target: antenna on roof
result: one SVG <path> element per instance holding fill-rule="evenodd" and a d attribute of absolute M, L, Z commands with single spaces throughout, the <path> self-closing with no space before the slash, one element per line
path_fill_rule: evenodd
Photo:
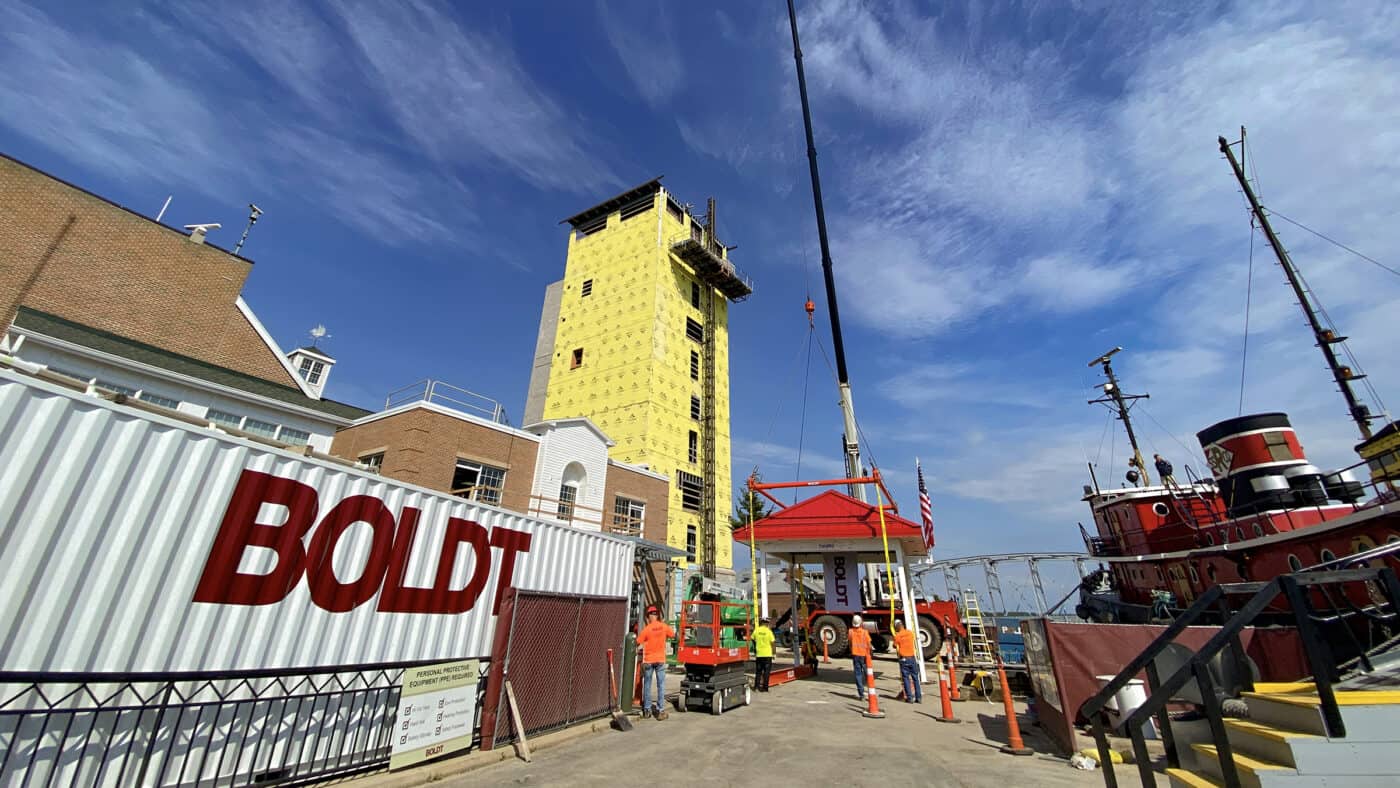
<path fill-rule="evenodd" d="M 233 254 L 237 255 L 245 243 L 251 229 L 263 212 L 256 204 L 249 203 L 250 213 L 249 220 L 239 241 L 233 250 Z"/>
<path fill-rule="evenodd" d="M 173 194 L 168 196 L 157 216 L 154 220 L 158 223 L 160 223 L 163 216 L 170 204 L 173 198 Z"/>

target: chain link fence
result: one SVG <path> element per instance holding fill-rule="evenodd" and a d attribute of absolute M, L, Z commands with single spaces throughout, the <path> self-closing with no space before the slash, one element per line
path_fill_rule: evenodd
<path fill-rule="evenodd" d="M 627 600 L 618 598 L 580 597 L 518 591 L 510 610 L 509 633 L 503 660 L 503 675 L 511 684 L 519 709 L 525 734 L 529 736 L 607 715 L 609 708 L 608 648 L 619 650 L 626 624 Z M 503 682 L 496 700 L 501 722 L 495 726 L 493 742 L 498 746 L 516 739 L 515 726 L 507 721 L 507 703 Z"/>

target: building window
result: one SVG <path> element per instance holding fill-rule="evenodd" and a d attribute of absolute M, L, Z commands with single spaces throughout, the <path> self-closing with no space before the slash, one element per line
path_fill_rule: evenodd
<path fill-rule="evenodd" d="M 571 369 L 575 369 L 582 366 L 584 357 L 584 348 L 577 348 L 572 351 L 571 358 Z"/>
<path fill-rule="evenodd" d="M 299 369 L 301 376 L 310 384 L 315 385 L 320 383 L 324 369 L 324 363 L 307 357 L 302 357 Z"/>
<path fill-rule="evenodd" d="M 699 309 L 701 304 L 700 300 L 701 290 L 699 284 L 691 281 L 690 285 L 691 289 L 691 295 L 690 295 L 692 307 Z"/>
<path fill-rule="evenodd" d="M 700 397 L 692 395 L 690 405 L 690 417 L 695 420 L 700 420 L 702 416 Z"/>
<path fill-rule="evenodd" d="M 638 200 L 630 205 L 621 209 L 620 214 L 620 221 L 625 221 L 636 216 L 641 215 L 650 211 L 654 204 L 653 198 L 649 196 Z"/>
<path fill-rule="evenodd" d="M 366 466 L 367 469 L 377 473 L 381 471 L 384 459 L 384 452 L 378 452 L 378 453 L 362 456 L 359 462 Z"/>
<path fill-rule="evenodd" d="M 704 328 L 700 323 L 691 318 L 686 318 L 686 336 L 690 339 L 699 342 L 704 342 Z"/>
<path fill-rule="evenodd" d="M 688 461 L 695 464 L 698 460 L 698 433 L 692 430 L 688 434 Z"/>
<path fill-rule="evenodd" d="M 699 511 L 704 493 L 704 479 L 697 475 L 678 470 L 677 475 L 678 485 L 681 491 L 681 498 L 682 508 L 691 511 Z"/>
<path fill-rule="evenodd" d="M 573 517 L 574 508 L 577 498 L 578 489 L 576 485 L 567 483 L 563 483 L 560 488 L 558 497 L 557 514 L 559 518 L 567 521 L 571 521 Z"/>
<path fill-rule="evenodd" d="M 699 353 L 695 351 L 690 351 L 690 377 L 694 380 L 699 380 L 700 374 L 700 357 Z"/>
<path fill-rule="evenodd" d="M 698 539 L 697 526 L 692 524 L 687 526 L 686 546 L 687 558 L 688 562 L 695 562 L 697 559 L 697 547 Z"/>
<path fill-rule="evenodd" d="M 178 408 L 180 402 L 170 398 L 143 391 L 138 398 L 143 401 L 148 403 L 173 410 Z"/>
<path fill-rule="evenodd" d="M 613 519 L 612 523 L 615 530 L 640 534 L 643 527 L 645 506 L 643 502 L 619 495 L 615 497 Z"/>
<path fill-rule="evenodd" d="M 245 419 L 242 429 L 246 432 L 256 435 L 269 438 L 275 438 L 278 430 L 278 425 L 273 423 L 261 421 L 250 417 Z"/>
<path fill-rule="evenodd" d="M 233 414 L 213 409 L 209 409 L 206 414 L 206 419 L 213 423 L 234 428 L 241 428 L 242 417 Z"/>
<path fill-rule="evenodd" d="M 593 279 L 587 279 L 582 283 L 581 290 L 581 297 L 587 297 L 591 295 L 593 283 Z"/>
<path fill-rule="evenodd" d="M 1286 433 L 1279 431 L 1265 432 L 1263 436 L 1267 446 L 1274 461 L 1285 461 L 1293 459 L 1293 453 L 1287 444 Z"/>
<path fill-rule="evenodd" d="M 135 396 L 137 392 L 135 389 L 99 379 L 95 383 L 96 387 L 102 390 L 117 394 L 121 394 L 130 397 Z"/>
<path fill-rule="evenodd" d="M 457 460 L 450 492 L 460 497 L 495 505 L 500 503 L 504 480 L 505 470 L 465 460 Z"/>
<path fill-rule="evenodd" d="M 576 238 L 582 238 L 607 228 L 607 217 L 603 216 L 584 224 L 576 227 Z"/>
<path fill-rule="evenodd" d="M 281 442 L 293 445 L 304 446 L 309 444 L 309 439 L 311 435 L 309 432 L 295 429 L 283 426 L 279 433 L 278 438 Z"/>

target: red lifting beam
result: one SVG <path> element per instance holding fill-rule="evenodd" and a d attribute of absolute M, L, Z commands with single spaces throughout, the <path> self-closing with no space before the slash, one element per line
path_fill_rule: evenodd
<path fill-rule="evenodd" d="M 748 481 L 749 489 L 763 495 L 780 508 L 787 508 L 786 504 L 769 494 L 768 490 L 810 487 L 839 486 L 846 486 L 854 484 L 876 484 L 889 503 L 878 507 L 898 514 L 898 508 L 884 483 L 879 470 L 875 469 L 873 475 L 865 477 L 808 481 L 778 482 L 757 482 L 752 474 Z"/>

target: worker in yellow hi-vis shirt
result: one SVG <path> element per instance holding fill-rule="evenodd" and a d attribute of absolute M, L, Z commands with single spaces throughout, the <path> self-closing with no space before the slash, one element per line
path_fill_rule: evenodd
<path fill-rule="evenodd" d="M 769 689 L 769 680 L 773 655 L 774 634 L 770 627 L 770 620 L 765 617 L 760 620 L 751 637 L 754 647 L 756 666 L 754 686 L 757 691 L 766 693 Z"/>

